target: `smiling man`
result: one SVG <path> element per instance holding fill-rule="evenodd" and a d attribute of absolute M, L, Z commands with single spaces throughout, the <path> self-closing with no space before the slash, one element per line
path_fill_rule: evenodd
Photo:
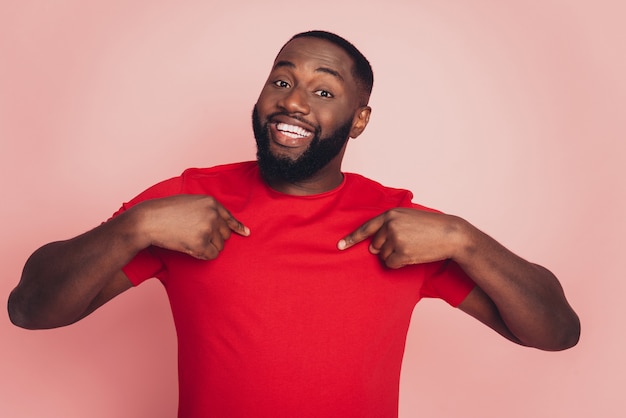
<path fill-rule="evenodd" d="M 37 250 L 27 262 L 20 282 L 9 298 L 9 313 L 14 324 L 27 328 L 52 328 L 74 323 L 124 291 L 156 276 L 164 285 L 170 301 L 179 342 L 179 417 L 397 417 L 400 372 L 405 341 L 413 308 L 424 297 L 442 298 L 516 343 L 545 350 L 562 350 L 577 344 L 580 321 L 567 302 L 559 282 L 547 269 L 523 260 L 461 218 L 432 210 L 412 202 L 410 191 L 385 187 L 362 176 L 341 171 L 341 163 L 349 139 L 358 137 L 367 126 L 371 110 L 367 104 L 373 83 L 371 67 L 359 51 L 344 39 L 328 32 L 316 31 L 297 34 L 279 52 L 253 111 L 253 128 L 258 148 L 257 161 L 186 171 L 180 176 L 157 184 L 125 204 L 109 221 L 71 240 L 51 243 Z"/>
<path fill-rule="evenodd" d="M 369 119 L 370 109 L 367 105 L 373 82 L 373 76 L 366 60 L 354 49 L 353 53 L 359 55 L 357 64 L 350 54 L 337 45 L 328 46 L 328 40 L 299 35 L 286 45 L 280 52 L 253 112 L 253 126 L 258 148 L 258 164 L 265 178 L 273 188 L 289 193 L 300 194 L 291 187 L 302 182 L 316 187 L 301 193 L 312 194 L 329 190 L 339 185 L 343 177 L 341 173 L 341 160 L 349 137 L 355 138 L 363 131 Z M 355 48 L 346 42 L 344 48 Z"/>

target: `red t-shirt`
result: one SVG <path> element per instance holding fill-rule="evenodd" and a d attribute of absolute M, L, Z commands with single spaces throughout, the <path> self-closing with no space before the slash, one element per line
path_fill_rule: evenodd
<path fill-rule="evenodd" d="M 368 241 L 344 251 L 337 250 L 337 242 L 364 222 L 388 209 L 399 206 L 431 210 L 411 203 L 412 195 L 407 190 L 391 189 L 358 175 L 346 173 L 342 184 L 332 191 L 312 196 L 292 196 L 273 191 L 263 182 L 254 161 L 203 169 L 189 169 L 179 177 L 157 184 L 124 206 L 121 211 L 143 200 L 183 193 L 212 195 L 251 231 L 249 238 L 233 234 L 218 257 L 211 261 L 201 261 L 184 254 L 153 247 L 143 250 L 123 269 L 135 286 L 152 276 L 160 279 L 168 294 L 178 335 L 179 357 L 179 417 L 392 417 L 397 415 L 400 371 L 406 336 L 413 308 L 422 297 L 439 297 L 456 307 L 475 285 L 456 264 L 448 261 L 388 269 L 368 249 Z"/>

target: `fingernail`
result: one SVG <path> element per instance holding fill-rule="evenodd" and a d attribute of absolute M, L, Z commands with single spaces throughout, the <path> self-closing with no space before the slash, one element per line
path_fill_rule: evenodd
<path fill-rule="evenodd" d="M 346 247 L 346 241 L 343 239 L 342 239 L 338 242 L 337 246 L 339 250 L 344 250 Z"/>

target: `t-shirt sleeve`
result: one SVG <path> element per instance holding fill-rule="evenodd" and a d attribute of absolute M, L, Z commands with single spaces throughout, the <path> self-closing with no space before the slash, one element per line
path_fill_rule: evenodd
<path fill-rule="evenodd" d="M 457 307 L 465 298 L 475 286 L 474 282 L 461 268 L 458 264 L 451 260 L 432 264 L 434 268 L 432 273 L 425 281 L 422 288 L 422 297 L 437 298 L 442 299 L 452 306 Z"/>
<path fill-rule="evenodd" d="M 139 252 L 123 269 L 122 269 L 134 286 L 136 286 L 148 279 L 158 276 L 165 268 L 160 258 L 155 255 L 151 246 Z M 159 183 L 146 190 L 128 202 L 123 204 L 119 210 L 113 214 L 113 218 L 123 213 L 132 207 L 144 201 L 179 194 L 182 188 L 182 178 L 177 177 Z"/>
<path fill-rule="evenodd" d="M 122 269 L 133 285 L 136 286 L 148 279 L 158 276 L 160 272 L 164 270 L 164 266 L 160 259 L 154 255 L 149 248 L 141 251 Z"/>
<path fill-rule="evenodd" d="M 473 281 L 461 268 L 458 264 L 451 260 L 447 260 L 436 263 L 432 263 L 429 267 L 433 270 L 427 276 L 421 291 L 421 297 L 438 298 L 442 299 L 452 306 L 457 307 L 465 298 L 476 285 Z M 440 213 L 440 211 L 411 202 L 407 205 L 413 208 L 429 212 Z"/>

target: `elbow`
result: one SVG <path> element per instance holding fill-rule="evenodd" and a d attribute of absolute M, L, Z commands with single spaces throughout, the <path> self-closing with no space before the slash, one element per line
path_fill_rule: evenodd
<path fill-rule="evenodd" d="M 581 325 L 578 316 L 573 312 L 570 318 L 561 322 L 561 324 L 556 331 L 552 332 L 552 337 L 549 341 L 549 343 L 543 346 L 537 346 L 537 348 L 549 351 L 561 351 L 569 349 L 577 345 L 580 339 L 581 329 Z"/>
<path fill-rule="evenodd" d="M 18 294 L 17 289 L 13 290 L 9 296 L 7 305 L 8 315 L 10 320 L 12 324 L 18 327 L 28 329 L 36 329 L 36 328 L 29 319 L 27 312 L 27 310 L 24 305 L 21 301 Z"/>
<path fill-rule="evenodd" d="M 568 325 L 564 329 L 562 333 L 561 340 L 560 338 L 561 343 L 558 349 L 560 351 L 571 348 L 577 345 L 580 339 L 581 330 L 581 326 L 580 321 L 577 315 L 573 314 L 573 316 Z"/>
<path fill-rule="evenodd" d="M 18 327 L 31 330 L 48 328 L 39 320 L 37 320 L 36 316 L 32 314 L 32 309 L 29 309 L 28 304 L 23 301 L 16 289 L 10 295 L 8 299 L 7 309 L 9 318 L 12 324 Z"/>
<path fill-rule="evenodd" d="M 39 309 L 36 308 L 35 304 L 29 302 L 20 296 L 18 289 L 14 289 L 9 296 L 7 305 L 8 315 L 12 324 L 18 327 L 30 330 L 47 329 L 59 327 L 65 325 L 56 322 L 51 316 L 41 313 Z"/>
<path fill-rule="evenodd" d="M 581 326 L 579 318 L 573 310 L 569 310 L 569 312 L 553 317 L 547 320 L 541 320 L 535 321 L 536 327 L 517 333 L 511 331 L 510 339 L 520 345 L 545 351 L 561 351 L 569 349 L 577 345 L 580 339 L 581 331 Z"/>

